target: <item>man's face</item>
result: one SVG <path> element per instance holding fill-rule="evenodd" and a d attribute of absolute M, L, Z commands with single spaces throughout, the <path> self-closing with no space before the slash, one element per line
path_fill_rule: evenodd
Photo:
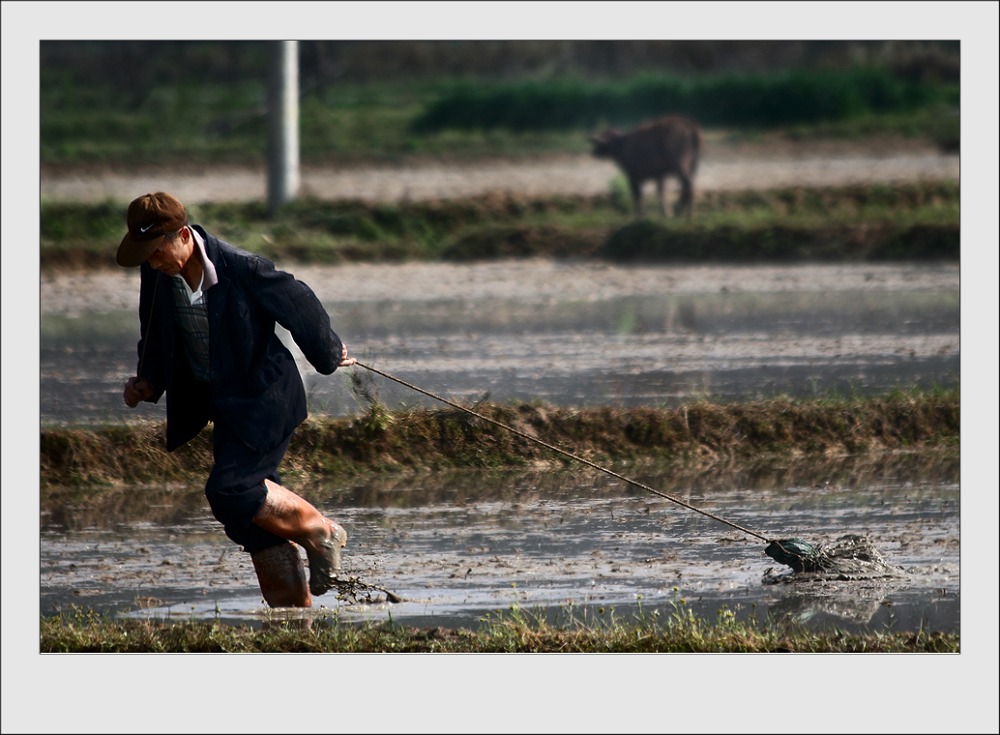
<path fill-rule="evenodd" d="M 147 259 L 152 268 L 166 275 L 173 276 L 178 274 L 192 255 L 193 249 L 193 241 L 186 225 L 174 237 L 165 239 L 161 244 Z"/>

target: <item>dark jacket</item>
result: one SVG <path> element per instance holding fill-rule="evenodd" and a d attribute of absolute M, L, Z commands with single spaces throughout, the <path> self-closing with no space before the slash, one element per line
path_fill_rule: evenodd
<path fill-rule="evenodd" d="M 181 334 L 176 325 L 173 285 L 170 277 L 157 272 L 146 263 L 141 266 L 140 317 L 141 338 L 138 347 L 143 378 L 155 386 L 154 403 L 166 392 L 167 448 L 170 452 L 195 437 L 210 419 L 226 422 L 250 449 L 267 452 L 285 439 L 307 416 L 305 389 L 294 358 L 275 332 L 276 322 L 286 328 L 308 361 L 323 375 L 334 373 L 341 359 L 342 342 L 330 325 L 329 316 L 312 290 L 288 273 L 277 270 L 271 261 L 233 246 L 206 233 L 202 227 L 195 225 L 205 242 L 206 253 L 215 267 L 219 281 L 205 291 L 210 337 L 211 405 L 205 405 L 204 391 L 198 391 L 185 355 Z"/>

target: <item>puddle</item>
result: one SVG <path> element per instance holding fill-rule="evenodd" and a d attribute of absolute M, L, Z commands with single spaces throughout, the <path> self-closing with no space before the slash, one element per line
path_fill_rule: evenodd
<path fill-rule="evenodd" d="M 796 467 L 776 467 L 749 475 L 717 473 L 681 479 L 651 469 L 630 477 L 729 521 L 772 538 L 794 536 L 825 543 L 847 533 L 867 534 L 889 562 L 906 570 L 901 578 L 863 581 L 769 584 L 773 576 L 790 572 L 765 555 L 762 541 L 669 501 L 593 471 L 487 474 L 472 472 L 427 475 L 331 489 L 324 510 L 344 524 L 350 534 L 343 575 L 386 589 L 403 600 L 394 604 L 377 591 L 364 603 L 332 592 L 315 600 L 315 608 L 294 615 L 362 622 L 384 620 L 422 627 L 475 627 L 485 618 L 514 610 L 559 624 L 573 617 L 594 624 L 646 616 L 663 619 L 684 608 L 713 619 L 720 610 L 730 610 L 740 619 L 774 620 L 811 629 L 960 631 L 958 465 L 927 468 L 914 459 L 861 467 L 849 460 L 812 475 Z M 41 538 L 41 614 L 51 614 L 75 604 L 119 615 L 170 620 L 202 619 L 259 625 L 270 615 L 259 594 L 249 557 L 226 539 L 205 506 L 169 522 L 123 517 L 72 529 L 56 519 L 43 523 Z"/>

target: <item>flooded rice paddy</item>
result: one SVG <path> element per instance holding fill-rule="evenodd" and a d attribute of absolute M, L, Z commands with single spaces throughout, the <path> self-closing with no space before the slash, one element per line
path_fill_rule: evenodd
<path fill-rule="evenodd" d="M 960 313 L 959 268 L 956 264 L 756 267 L 618 267 L 605 264 L 563 264 L 540 260 L 461 266 L 442 264 L 387 266 L 304 267 L 293 272 L 316 290 L 331 314 L 333 326 L 352 352 L 365 362 L 427 390 L 454 400 L 546 401 L 559 405 L 669 406 L 697 398 L 728 401 L 787 395 L 801 397 L 865 395 L 901 388 L 955 387 L 960 373 Z M 121 400 L 122 384 L 135 371 L 137 331 L 137 273 L 121 269 L 107 274 L 47 277 L 42 282 L 40 413 L 42 426 L 81 425 L 163 417 L 163 407 L 147 404 L 129 410 Z M 307 364 L 284 330 L 278 330 L 299 359 L 313 414 L 352 415 L 360 409 L 347 370 L 322 377 Z M 389 407 L 425 405 L 433 401 L 403 387 L 381 381 L 372 387 Z"/>
<path fill-rule="evenodd" d="M 406 624 L 433 627 L 476 627 L 482 619 L 515 610 L 559 624 L 573 617 L 590 623 L 665 618 L 686 610 L 712 618 L 727 609 L 743 620 L 772 621 L 812 629 L 831 627 L 846 630 L 925 630 L 958 632 L 960 619 L 958 466 L 925 468 L 913 459 L 862 468 L 846 461 L 809 472 L 778 467 L 752 476 L 721 473 L 682 480 L 647 470 L 638 480 L 741 526 L 777 537 L 795 536 L 824 543 L 848 533 L 866 534 L 901 575 L 867 580 L 802 582 L 765 555 L 759 540 L 670 502 L 586 469 L 576 472 L 486 474 L 469 472 L 332 488 L 321 507 L 349 530 L 343 574 L 393 594 L 400 602 L 377 590 L 365 596 L 327 594 L 316 599 L 308 617 L 358 622 L 389 619 Z M 173 620 L 204 619 L 258 625 L 268 617 L 248 556 L 227 541 L 206 509 L 198 506 L 181 510 L 171 522 L 147 522 L 130 517 L 79 520 L 70 515 L 43 520 L 41 551 L 41 602 L 43 615 L 78 605 L 129 616 Z"/>
<path fill-rule="evenodd" d="M 361 621 L 387 619 L 420 626 L 465 627 L 499 611 L 518 610 L 557 622 L 569 615 L 595 622 L 647 614 L 663 618 L 685 608 L 710 617 L 725 609 L 742 618 L 780 620 L 813 628 L 960 630 L 959 463 L 933 467 L 912 456 L 867 467 L 848 457 L 819 466 L 773 466 L 742 474 L 717 472 L 687 477 L 647 468 L 637 480 L 766 536 L 828 542 L 848 533 L 867 534 L 889 562 L 906 572 L 898 578 L 844 582 L 788 583 L 758 539 L 585 467 L 541 473 L 449 473 L 325 487 L 323 509 L 349 529 L 344 574 L 387 589 L 403 601 L 338 599 L 332 592 L 318 599 L 309 617 Z M 639 268 L 540 262 L 513 262 L 475 266 L 359 266 L 295 271 L 320 294 L 350 351 L 369 364 L 452 400 L 541 400 L 560 405 L 668 406 L 699 398 L 721 400 L 878 394 L 897 388 L 958 386 L 960 367 L 958 266 L 879 265 L 742 268 L 673 267 Z M 77 508 L 40 518 L 40 602 L 43 615 L 80 605 L 124 615 L 174 619 L 213 619 L 261 624 L 267 616 L 248 557 L 225 538 L 196 489 L 175 507 L 163 489 L 152 495 L 170 508 L 96 518 Z M 40 361 L 42 428 L 162 418 L 162 406 L 123 407 L 120 386 L 135 368 L 135 273 L 117 273 L 75 280 L 57 275 L 43 280 Z M 367 405 L 352 391 L 349 370 L 322 377 L 301 362 L 312 412 L 350 416 Z M 431 405 L 433 400 L 371 375 L 369 388 L 391 407 Z"/>

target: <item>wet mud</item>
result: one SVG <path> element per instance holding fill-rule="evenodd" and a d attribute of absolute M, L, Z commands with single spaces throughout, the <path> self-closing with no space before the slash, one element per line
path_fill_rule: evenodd
<path fill-rule="evenodd" d="M 69 612 L 75 604 L 119 615 L 177 621 L 197 619 L 260 625 L 277 616 L 358 622 L 390 620 L 419 627 L 475 627 L 497 615 L 521 614 L 559 624 L 666 620 L 687 611 L 713 619 L 721 613 L 809 629 L 959 631 L 960 624 L 958 463 L 928 466 L 915 459 L 902 458 L 888 465 L 869 466 L 847 459 L 815 469 L 816 475 L 774 467 L 749 475 L 718 472 L 685 478 L 648 468 L 636 479 L 744 527 L 774 538 L 792 536 L 827 544 L 848 533 L 864 534 L 899 574 L 862 578 L 798 574 L 768 558 L 759 539 L 592 470 L 503 473 L 463 472 L 368 482 L 354 487 L 331 487 L 322 508 L 349 530 L 341 584 L 305 611 L 272 611 L 263 604 L 248 555 L 227 541 L 205 507 L 189 507 L 170 522 L 121 517 L 71 529 L 56 520 L 42 524 L 41 613 Z"/>

